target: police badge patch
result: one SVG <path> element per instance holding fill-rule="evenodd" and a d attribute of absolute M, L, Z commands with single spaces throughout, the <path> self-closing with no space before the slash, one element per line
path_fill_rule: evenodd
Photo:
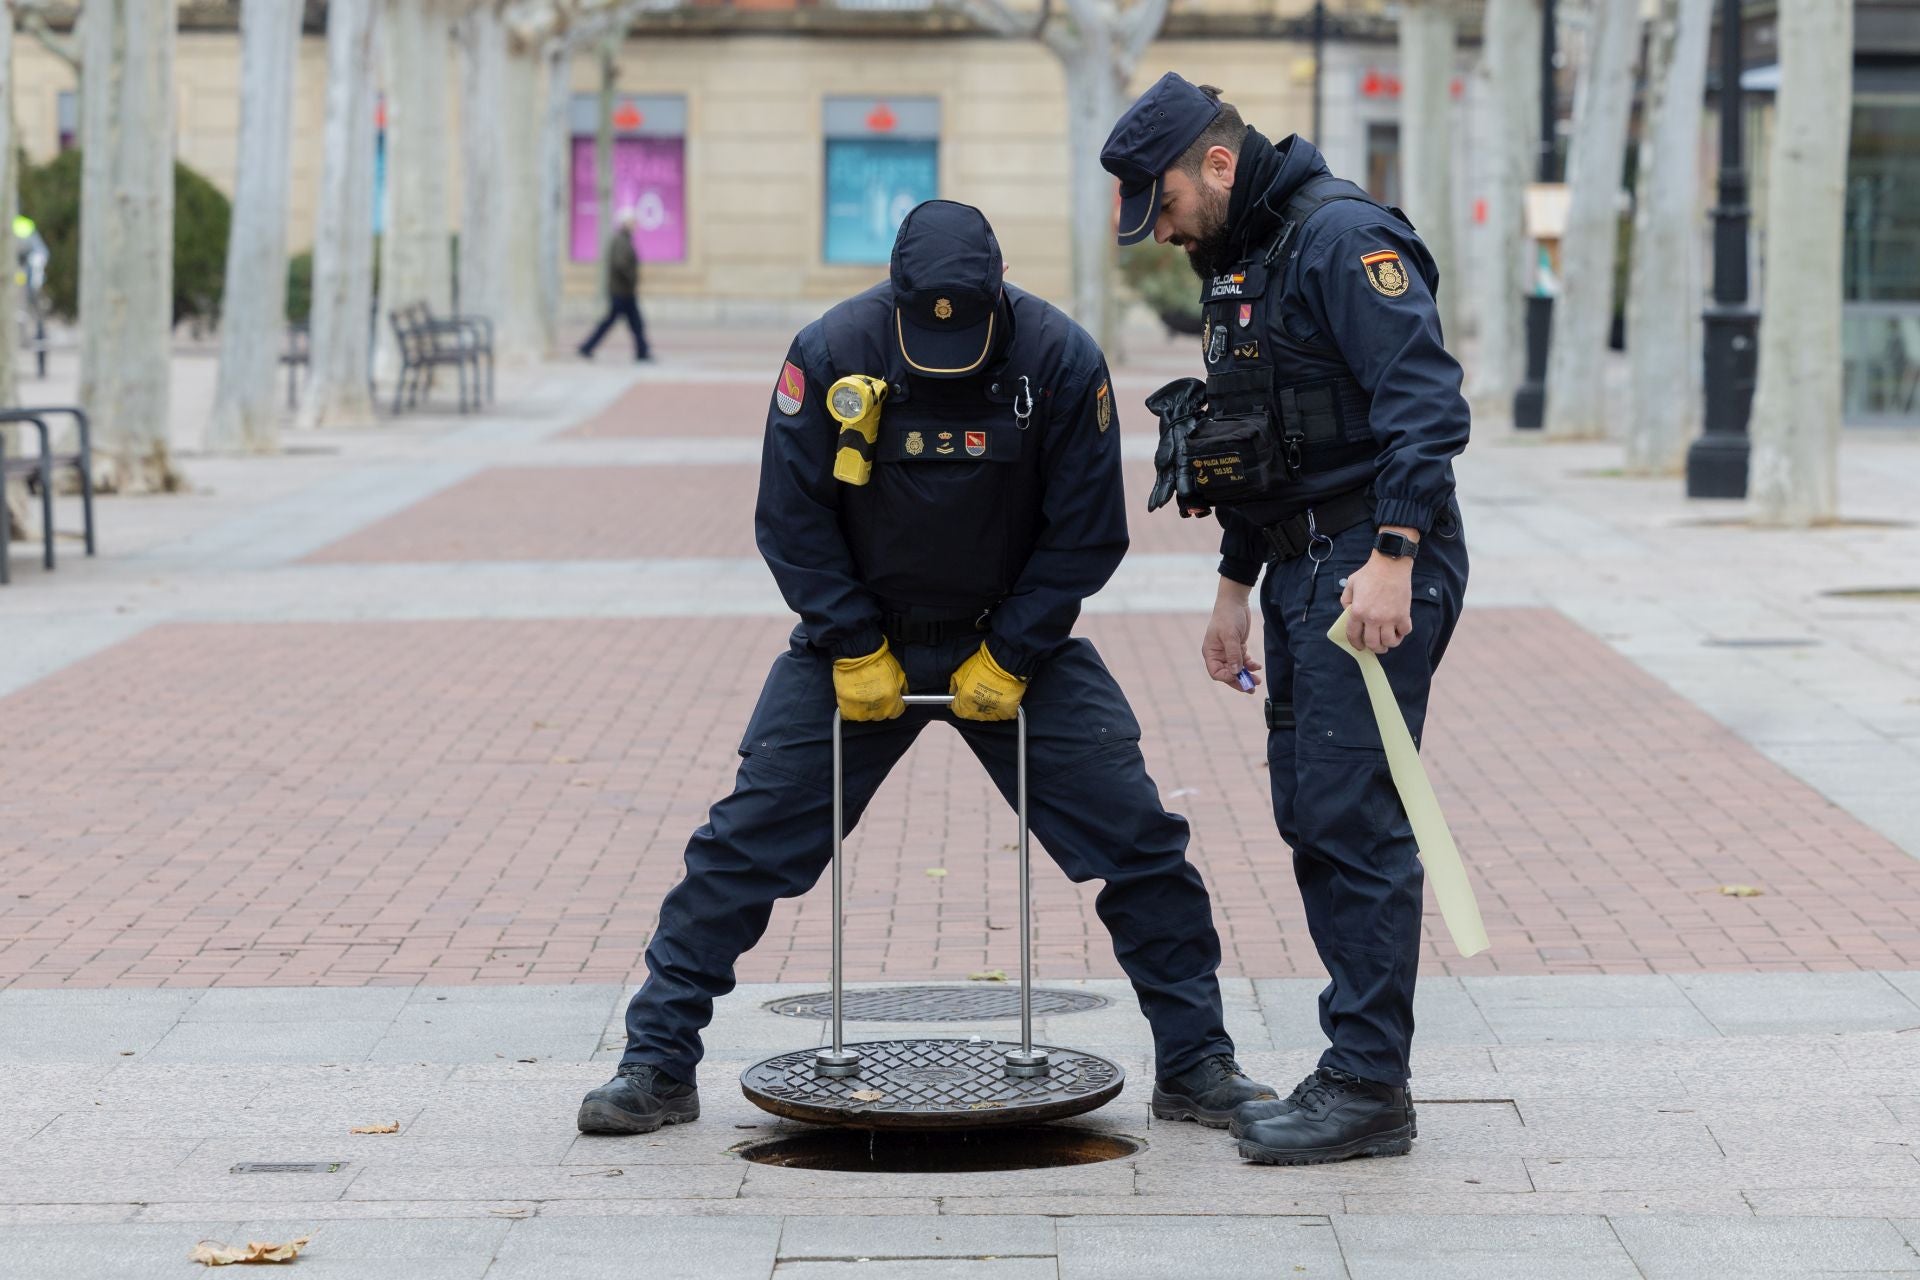
<path fill-rule="evenodd" d="M 919 456 L 924 450 L 925 446 L 921 431 L 910 431 L 907 435 L 904 447 L 906 453 L 910 456 Z"/>
<path fill-rule="evenodd" d="M 1098 430 L 1103 433 L 1107 431 L 1111 425 L 1113 411 L 1109 383 L 1103 382 L 1096 392 L 1096 419 Z"/>
<path fill-rule="evenodd" d="M 1211 364 L 1219 363 L 1225 354 L 1228 331 L 1225 325 L 1213 328 L 1206 352 L 1206 363 Z"/>
<path fill-rule="evenodd" d="M 1384 250 L 1364 255 L 1361 260 L 1369 282 L 1378 293 L 1390 298 L 1399 297 L 1407 291 L 1409 283 L 1405 268 L 1395 251 Z"/>
<path fill-rule="evenodd" d="M 803 404 L 805 391 L 805 379 L 802 370 L 789 360 L 783 365 L 776 388 L 776 403 L 781 412 L 790 416 L 798 413 Z"/>
<path fill-rule="evenodd" d="M 986 433 L 982 431 L 966 431 L 964 435 L 964 444 L 967 454 L 972 457 L 979 457 L 984 456 L 986 449 Z"/>

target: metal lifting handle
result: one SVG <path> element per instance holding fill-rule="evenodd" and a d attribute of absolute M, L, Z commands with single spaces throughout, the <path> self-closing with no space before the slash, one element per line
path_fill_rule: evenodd
<path fill-rule="evenodd" d="M 815 1074 L 829 1078 L 857 1075 L 861 1056 L 843 1047 L 843 935 L 844 927 L 842 853 L 844 825 L 844 779 L 842 717 L 836 706 L 832 722 L 833 797 L 832 802 L 833 835 L 831 868 L 832 902 L 832 1047 L 816 1052 Z M 1005 1054 L 1007 1075 L 1022 1078 L 1042 1076 L 1050 1070 L 1047 1053 L 1033 1049 L 1031 1006 L 1031 893 L 1027 784 L 1027 722 L 1024 708 L 1017 708 L 1016 806 L 1019 826 L 1018 855 L 1020 931 L 1020 999 L 1021 1047 Z M 952 706 L 952 695 L 909 694 L 902 700 L 909 705 Z"/>

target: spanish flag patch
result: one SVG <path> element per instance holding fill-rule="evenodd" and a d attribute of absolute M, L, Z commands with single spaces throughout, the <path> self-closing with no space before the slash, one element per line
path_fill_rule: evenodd
<path fill-rule="evenodd" d="M 1360 261 L 1371 285 L 1378 293 L 1390 298 L 1402 296 L 1407 290 L 1409 285 L 1408 277 L 1396 251 L 1384 250 L 1364 255 Z"/>

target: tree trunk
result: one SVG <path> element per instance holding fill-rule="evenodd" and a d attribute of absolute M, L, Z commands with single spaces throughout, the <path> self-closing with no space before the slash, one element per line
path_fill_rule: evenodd
<path fill-rule="evenodd" d="M 572 47 L 566 40 L 555 40 L 546 52 L 547 74 L 546 107 L 541 136 L 538 225 L 539 313 L 541 349 L 549 355 L 559 349 L 561 313 L 567 246 L 571 135 L 570 118 Z"/>
<path fill-rule="evenodd" d="M 104 490 L 127 492 L 171 491 L 181 485 L 170 455 L 168 415 L 174 189 L 174 7 L 145 0 L 89 0 L 81 15 L 86 94 L 82 187 L 80 287 L 81 368 L 79 398 L 92 419 L 97 484 Z"/>
<path fill-rule="evenodd" d="M 613 234 L 614 223 L 613 210 L 615 133 L 613 120 L 618 76 L 618 57 L 624 33 L 623 27 L 608 35 L 601 45 L 594 156 L 596 201 L 596 251 L 600 251 Z"/>
<path fill-rule="evenodd" d="M 0 214 L 4 214 L 10 223 L 18 208 L 17 138 L 12 111 L 14 96 L 13 21 L 0 21 Z M 7 554 L 7 543 L 17 533 L 23 535 L 31 526 L 28 516 L 29 499 L 23 480 L 0 480 L 0 557 Z M 0 405 L 17 405 L 16 369 L 18 325 L 0 322 Z M 0 317 L 13 317 L 19 304 L 13 271 L 0 271 Z M 2 427 L 8 456 L 19 456 L 23 432 L 17 427 Z"/>
<path fill-rule="evenodd" d="M 1509 404 L 1525 370 L 1525 295 L 1529 288 L 1530 245 L 1524 230 L 1524 191 L 1538 173 L 1539 56 L 1542 16 L 1538 0 L 1488 0 L 1481 73 L 1485 81 L 1480 98 L 1484 106 L 1480 143 L 1486 158 L 1486 268 L 1473 283 L 1479 319 L 1478 357 L 1473 366 L 1472 390 L 1477 399 L 1503 406 Z M 1465 281 L 1453 282 L 1457 298 Z"/>
<path fill-rule="evenodd" d="M 1824 0 L 1781 0 L 1779 7 L 1780 80 L 1769 168 L 1759 367 L 1751 424 L 1750 496 L 1756 522 L 1804 527 L 1836 516 L 1839 432 L 1842 412 L 1841 295 L 1846 168 L 1852 97 L 1852 6 Z"/>
<path fill-rule="evenodd" d="M 441 317 L 452 311 L 452 279 L 446 143 L 450 133 L 447 104 L 451 27 L 443 0 L 383 0 L 381 39 L 385 86 L 387 158 L 386 173 L 387 213 L 381 247 L 379 315 L 375 324 L 376 374 L 382 380 L 397 377 L 401 362 L 388 313 L 423 301 Z"/>
<path fill-rule="evenodd" d="M 301 24 L 299 9 L 280 0 L 246 0 L 241 15 L 242 57 L 241 113 L 236 178 L 225 280 L 244 286 L 226 290 L 221 315 L 221 348 L 216 397 L 206 436 L 208 451 L 274 452 L 279 448 L 276 379 L 285 324 L 286 232 L 292 98 Z"/>
<path fill-rule="evenodd" d="M 367 423 L 374 417 L 369 382 L 372 292 L 372 204 L 375 0 L 330 0 L 328 15 L 328 72 L 323 175 L 314 253 L 309 378 L 301 415 L 301 425 L 311 427 Z"/>
<path fill-rule="evenodd" d="M 1460 342 L 1460 302 L 1466 281 L 1458 269 L 1452 163 L 1454 138 L 1451 90 L 1458 22 L 1451 0 L 1408 0 L 1402 6 L 1398 29 L 1403 90 L 1400 102 L 1400 137 L 1404 206 L 1437 265 L 1441 282 L 1437 302 L 1444 335 L 1455 343 Z"/>
<path fill-rule="evenodd" d="M 1577 88 L 1568 164 L 1570 207 L 1561 252 L 1562 289 L 1554 305 L 1546 391 L 1546 433 L 1565 438 L 1603 438 L 1608 420 L 1604 394 L 1603 366 L 1613 311 L 1622 174 L 1633 93 L 1633 70 L 1640 28 L 1640 0 L 1595 0 L 1588 44 L 1588 61 Z"/>
<path fill-rule="evenodd" d="M 1702 419 L 1702 294 L 1700 252 L 1700 147 L 1712 0 L 1663 0 L 1658 24 L 1649 43 L 1650 126 L 1642 142 L 1627 317 L 1631 371 L 1631 405 L 1627 420 L 1626 469 L 1633 474 L 1678 474 Z"/>
<path fill-rule="evenodd" d="M 492 263 L 496 280 L 496 354 L 504 363 L 537 360 L 546 353 L 540 304 L 541 210 L 546 201 L 541 142 L 543 114 L 537 107 L 543 100 L 540 76 L 543 61 L 537 48 L 522 50 L 509 47 L 504 58 L 504 77 L 497 82 L 505 102 L 515 107 L 501 113 L 501 127 L 493 143 L 499 153 L 500 185 L 490 194 L 496 205 L 497 254 Z"/>
<path fill-rule="evenodd" d="M 1079 50 L 1062 58 L 1069 106 L 1071 273 L 1074 318 L 1092 335 L 1113 363 L 1120 360 L 1112 281 L 1116 248 L 1113 217 L 1114 181 L 1099 163 L 1099 151 L 1124 106 L 1125 72 L 1115 65 L 1108 33 L 1084 32 Z"/>
<path fill-rule="evenodd" d="M 496 0 L 485 0 L 470 11 L 459 23 L 461 95 L 461 143 L 463 163 L 459 274 L 460 310 L 488 318 L 498 327 L 504 324 L 503 260 L 509 248 L 503 241 L 507 219 L 502 206 L 504 185 L 515 177 L 505 166 L 503 91 L 508 79 L 506 31 Z M 515 102 L 512 110 L 523 114 L 532 104 Z"/>

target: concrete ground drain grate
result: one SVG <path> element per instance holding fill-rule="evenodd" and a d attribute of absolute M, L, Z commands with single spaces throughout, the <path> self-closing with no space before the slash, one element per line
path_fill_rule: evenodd
<path fill-rule="evenodd" d="M 1017 1018 L 1021 1010 L 1017 985 L 925 986 L 845 991 L 843 995 L 843 1019 L 847 1021 L 899 1022 L 967 1022 Z M 1032 991 L 1032 1014 L 1037 1017 L 1084 1012 L 1109 1007 L 1110 999 L 1085 991 L 1037 988 Z M 772 1013 L 794 1018 L 823 1019 L 831 1017 L 831 992 L 818 992 L 780 998 L 762 1006 Z"/>

